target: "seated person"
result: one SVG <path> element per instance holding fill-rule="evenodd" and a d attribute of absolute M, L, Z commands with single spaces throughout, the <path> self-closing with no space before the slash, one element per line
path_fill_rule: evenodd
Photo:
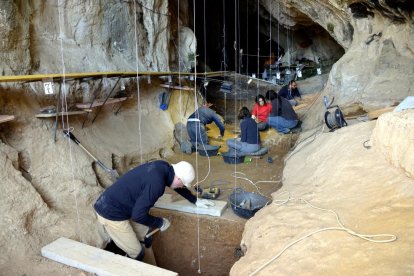
<path fill-rule="evenodd" d="M 255 103 L 253 108 L 252 117 L 256 122 L 257 124 L 257 128 L 261 131 L 268 129 L 267 119 L 272 109 L 272 108 L 271 104 L 266 102 L 265 98 L 263 95 L 259 94 L 255 99 Z"/>
<path fill-rule="evenodd" d="M 298 117 L 289 101 L 279 95 L 279 94 L 272 90 L 268 90 L 266 94 L 266 98 L 271 101 L 272 109 L 271 113 L 269 114 L 268 121 L 269 126 L 284 134 L 289 133 L 291 129 L 296 127 L 298 123 Z"/>
<path fill-rule="evenodd" d="M 256 122 L 251 118 L 250 112 L 247 107 L 242 107 L 239 112 L 238 119 L 240 120 L 240 124 L 241 132 L 240 139 L 228 139 L 226 142 L 229 148 L 229 151 L 235 150 L 239 153 L 252 153 L 258 151 L 260 148 L 260 137 L 259 132 L 257 128 Z"/>
<path fill-rule="evenodd" d="M 195 112 L 190 115 L 187 121 L 187 129 L 190 140 L 193 146 L 199 146 L 203 145 L 208 150 L 213 148 L 213 146 L 208 146 L 208 137 L 205 128 L 206 125 L 214 122 L 217 126 L 219 128 L 221 137 L 225 136 L 224 135 L 225 127 L 218 116 L 215 111 L 208 107 L 212 105 L 207 103 L 202 106 L 198 108 Z"/>
<path fill-rule="evenodd" d="M 290 102 L 292 106 L 296 106 L 298 104 L 297 99 L 298 98 L 302 99 L 301 96 L 301 95 L 297 87 L 297 84 L 295 80 L 290 80 L 292 81 L 289 81 L 288 85 L 281 88 L 278 94 L 282 97 L 286 99 Z"/>

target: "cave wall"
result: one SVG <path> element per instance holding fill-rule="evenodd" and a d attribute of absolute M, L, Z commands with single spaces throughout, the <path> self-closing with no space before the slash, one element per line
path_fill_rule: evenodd
<path fill-rule="evenodd" d="M 2 36 L 0 65 L 3 75 L 11 75 L 41 73 L 78 72 L 97 71 L 135 71 L 138 65 L 138 70 L 153 71 L 169 71 L 169 42 L 170 38 L 168 8 L 168 1 L 147 1 L 143 4 L 138 2 L 134 5 L 132 1 L 87 1 L 79 0 L 57 1 L 16 1 L 1 1 L 0 6 L 0 20 Z"/>
<path fill-rule="evenodd" d="M 316 23 L 328 32 L 335 41 L 344 48 L 345 53 L 332 68 L 324 93 L 336 97 L 336 103 L 345 106 L 357 105 L 364 110 L 368 111 L 397 103 L 413 92 L 412 87 L 414 83 L 413 73 L 414 45 L 414 19 L 413 15 L 414 9 L 413 3 L 409 1 L 298 1 L 261 1 L 262 5 L 277 19 L 279 23 L 293 29 L 302 26 L 311 26 Z"/>

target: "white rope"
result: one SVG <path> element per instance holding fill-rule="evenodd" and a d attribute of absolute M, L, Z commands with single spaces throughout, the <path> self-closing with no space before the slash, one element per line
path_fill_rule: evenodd
<path fill-rule="evenodd" d="M 198 269 L 198 273 L 201 274 L 201 264 L 200 243 L 200 219 L 198 210 L 198 206 L 196 206 L 197 226 L 197 253 Z M 194 100 L 195 110 L 197 110 L 198 106 L 197 95 L 196 91 L 197 87 L 197 77 L 196 79 L 197 71 L 197 66 L 196 60 L 197 56 L 195 53 L 194 58 Z M 195 35 L 196 29 L 196 15 L 195 0 L 193 0 L 193 16 L 194 14 L 193 23 L 194 28 L 193 35 L 193 41 L 197 40 Z M 198 163 L 198 157 L 196 153 L 196 177 L 197 181 L 196 186 L 199 181 Z M 198 137 L 197 128 L 196 129 L 196 150 L 197 152 L 198 145 L 197 141 Z M 199 200 L 199 194 L 197 191 L 196 197 L 197 195 L 197 200 Z"/>
<path fill-rule="evenodd" d="M 62 9 L 63 3 L 59 0 L 58 3 L 58 15 L 59 27 L 60 49 L 60 53 L 62 68 L 62 81 L 61 86 L 62 84 L 61 94 L 63 94 L 61 107 L 65 106 L 64 111 L 68 111 L 66 95 L 65 77 L 66 71 L 64 59 L 63 35 L 62 27 L 64 24 L 64 18 Z M 73 161 L 72 148 L 72 144 L 70 139 L 67 139 L 69 148 L 69 157 L 71 169 L 72 179 L 71 181 L 73 193 L 75 201 L 76 212 L 77 216 L 77 230 L 80 240 L 83 241 L 82 235 L 80 229 L 80 215 L 79 211 L 77 195 L 77 191 L 75 183 L 75 177 Z M 65 116 L 62 116 L 62 129 L 69 129 L 69 116 L 67 113 L 66 117 L 67 127 L 65 127 Z"/>
<path fill-rule="evenodd" d="M 234 27 L 235 39 L 234 44 L 235 58 L 234 63 L 235 61 L 235 67 L 234 69 L 237 73 L 237 52 L 238 54 L 237 47 L 237 19 L 237 10 L 236 8 L 237 4 L 237 0 L 234 0 L 234 8 L 235 6 L 234 13 Z M 234 104 L 234 112 L 235 116 L 234 121 L 234 133 L 236 133 L 236 129 L 237 122 L 236 118 L 237 110 L 237 86 L 235 85 Z M 237 162 L 235 162 L 234 165 L 234 173 L 238 172 L 237 171 Z M 239 74 L 238 73 L 235 77 L 235 84 L 239 84 L 238 83 L 238 78 Z M 237 182 L 235 178 L 234 180 L 234 190 L 236 190 L 237 186 Z M 234 160 L 236 160 L 237 156 L 237 151 L 234 151 Z"/>
<path fill-rule="evenodd" d="M 282 181 L 280 180 L 273 180 L 275 181 L 268 180 L 270 181 L 262 180 L 254 182 L 246 177 L 245 178 L 245 174 L 241 172 L 236 172 L 238 171 L 234 172 L 230 175 L 236 179 L 242 179 L 247 181 L 254 186 L 259 194 L 265 197 L 267 197 L 267 196 L 263 194 L 258 186 L 259 183 L 279 183 Z M 243 176 L 238 176 L 241 175 Z"/>
<path fill-rule="evenodd" d="M 338 214 L 334 211 L 330 209 L 327 209 L 315 206 L 308 201 L 302 198 L 295 199 L 291 196 L 289 191 L 285 191 L 282 193 L 288 193 L 288 198 L 283 200 L 274 200 L 273 203 L 277 205 L 283 205 L 291 201 L 303 202 L 307 204 L 311 207 L 318 210 L 329 212 L 334 214 L 339 227 L 329 227 L 320 229 L 313 231 L 298 239 L 293 241 L 287 245 L 278 253 L 269 260 L 254 271 L 248 275 L 250 276 L 255 275 L 275 260 L 281 256 L 284 252 L 295 244 L 315 234 L 326 231 L 343 231 L 351 235 L 356 237 L 370 242 L 379 243 L 387 243 L 392 242 L 397 240 L 397 236 L 392 234 L 361 234 L 354 231 L 350 229 L 345 227 L 341 221 Z"/>
<path fill-rule="evenodd" d="M 138 44 L 137 23 L 137 16 L 136 1 L 132 1 L 134 2 L 134 27 L 135 43 L 136 69 L 137 89 L 137 97 L 138 119 L 138 129 L 139 141 L 140 155 L 140 159 L 141 165 L 143 162 L 142 144 L 141 125 L 141 119 L 142 115 L 141 108 L 140 93 L 139 74 L 138 53 Z"/>

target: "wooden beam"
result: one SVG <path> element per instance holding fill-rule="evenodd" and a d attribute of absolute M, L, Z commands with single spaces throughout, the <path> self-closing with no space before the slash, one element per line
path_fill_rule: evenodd
<path fill-rule="evenodd" d="M 59 112 L 58 115 L 59 116 L 63 116 L 78 115 L 87 113 L 86 111 L 82 110 L 78 111 Z M 56 113 L 39 113 L 34 116 L 38 118 L 42 118 L 55 117 L 56 115 Z"/>
<path fill-rule="evenodd" d="M 160 84 L 160 86 L 165 88 L 179 90 L 194 91 L 194 88 L 193 87 L 183 86 L 174 85 L 166 84 Z"/>
<path fill-rule="evenodd" d="M 1 123 L 14 120 L 15 118 L 15 116 L 13 115 L 0 115 L 0 123 Z"/>
<path fill-rule="evenodd" d="M 88 109 L 103 105 L 105 101 L 104 99 L 96 99 L 92 104 L 90 103 L 77 103 L 76 106 L 77 108 L 84 109 Z M 120 98 L 110 98 L 106 101 L 105 105 L 110 104 L 112 104 L 124 101 L 128 99 L 128 97 L 122 97 Z"/>
<path fill-rule="evenodd" d="M 388 107 L 376 110 L 371 111 L 367 113 L 368 119 L 371 120 L 377 119 L 379 116 L 385 113 L 393 111 L 395 108 L 395 106 L 391 107 Z"/>
<path fill-rule="evenodd" d="M 123 275 L 127 276 L 131 275 L 145 275 L 150 276 L 154 275 L 165 276 L 174 276 L 179 274 L 177 273 L 122 256 L 91 246 L 69 239 L 62 237 L 45 246 L 41 250 L 42 256 L 69 266 L 81 269 L 85 271 L 99 275 Z"/>
<path fill-rule="evenodd" d="M 51 79 L 54 81 L 61 81 L 64 79 L 70 80 L 77 79 L 84 79 L 95 78 L 97 79 L 106 77 L 109 78 L 115 77 L 128 78 L 132 78 L 137 76 L 166 76 L 170 75 L 175 76 L 188 76 L 207 77 L 220 76 L 225 75 L 231 73 L 222 71 L 216 72 L 188 73 L 182 72 L 155 72 L 144 71 L 140 72 L 81 72 L 77 73 L 55 74 L 47 74 L 27 75 L 5 76 L 0 76 L 0 82 L 25 82 L 42 81 L 46 79 Z"/>

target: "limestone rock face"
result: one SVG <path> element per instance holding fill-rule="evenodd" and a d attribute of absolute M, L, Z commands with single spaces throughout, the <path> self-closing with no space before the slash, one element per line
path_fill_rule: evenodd
<path fill-rule="evenodd" d="M 27 7 L 15 5 L 13 1 L 2 1 L 0 4 L 0 67 L 1 69 L 0 74 L 2 75 L 25 74 L 29 72 L 31 63 L 30 45 L 31 47 L 29 24 L 21 24 L 28 21 L 29 14 L 27 12 Z"/>
<path fill-rule="evenodd" d="M 414 77 L 413 79 L 414 68 L 412 65 L 414 61 L 414 19 L 412 15 L 413 9 L 412 4 L 407 1 L 338 1 L 316 1 L 312 0 L 304 1 L 285 1 L 261 1 L 262 5 L 280 24 L 293 30 L 301 25 L 303 29 L 313 30 L 317 26 L 325 29 L 336 42 L 345 49 L 345 53 L 333 67 L 326 88 L 324 92 L 335 96 L 337 105 L 347 106 L 358 103 L 362 109 L 369 111 L 393 104 L 413 94 Z M 317 35 L 315 34 L 311 37 L 319 50 L 311 48 L 311 52 L 301 54 L 307 58 L 329 52 L 328 48 L 334 49 L 326 45 L 327 39 L 323 39 L 324 43 L 315 43 Z"/>
<path fill-rule="evenodd" d="M 8 1 L 1 2 L 0 19 L 2 41 L 0 46 L 3 54 L 0 65 L 6 75 L 37 73 L 45 73 L 115 71 L 169 71 L 169 51 L 168 2 L 159 0 L 147 1 L 143 4 L 136 4 L 126 1 L 95 1 L 69 0 L 67 1 L 36 1 L 32 2 Z"/>
<path fill-rule="evenodd" d="M 378 119 L 371 138 L 372 142 L 376 149 L 383 154 L 388 161 L 396 167 L 402 169 L 409 177 L 414 178 L 414 110 L 407 110 L 400 112 L 391 112 L 381 115 Z"/>
<path fill-rule="evenodd" d="M 181 27 L 179 31 L 179 35 L 180 45 L 179 50 L 180 70 L 183 71 L 188 71 L 192 68 L 194 67 L 196 55 L 197 46 L 197 42 L 194 35 L 193 31 L 190 28 L 186 27 Z"/>

